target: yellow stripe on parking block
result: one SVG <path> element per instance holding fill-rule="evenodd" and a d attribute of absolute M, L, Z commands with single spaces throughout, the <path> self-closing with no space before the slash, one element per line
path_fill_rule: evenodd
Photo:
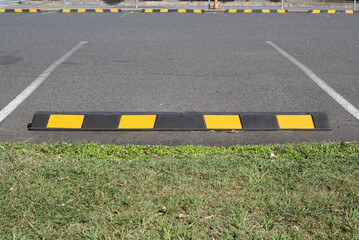
<path fill-rule="evenodd" d="M 103 13 L 103 9 L 95 9 L 95 12 L 98 13 Z"/>
<path fill-rule="evenodd" d="M 237 9 L 230 9 L 229 8 L 228 13 L 237 13 Z"/>
<path fill-rule="evenodd" d="M 354 13 L 353 10 L 346 10 L 345 13 L 348 14 L 353 14 Z"/>
<path fill-rule="evenodd" d="M 160 12 L 163 13 L 168 13 L 168 9 L 160 9 Z"/>
<path fill-rule="evenodd" d="M 186 9 L 178 9 L 178 13 L 186 13 Z"/>
<path fill-rule="evenodd" d="M 336 13 L 336 10 L 328 10 L 328 14 L 332 14 Z"/>
<path fill-rule="evenodd" d="M 4 13 L 5 11 L 5 9 L 0 9 L 0 13 Z"/>
<path fill-rule="evenodd" d="M 202 13 L 202 10 L 198 9 L 194 9 L 193 12 L 194 13 Z"/>
<path fill-rule="evenodd" d="M 154 126 L 156 118 L 157 115 L 122 115 L 121 118 L 118 128 L 121 129 L 150 129 L 154 128 Z"/>
<path fill-rule="evenodd" d="M 252 13 L 252 9 L 246 9 L 245 8 L 244 13 Z"/>
<path fill-rule="evenodd" d="M 63 9 L 62 12 L 65 13 L 70 13 L 70 9 Z"/>
<path fill-rule="evenodd" d="M 78 9 L 78 13 L 82 13 L 86 12 L 86 9 Z"/>
<path fill-rule="evenodd" d="M 264 9 L 263 8 L 262 13 L 270 13 L 270 10 L 268 9 Z"/>
<path fill-rule="evenodd" d="M 32 13 L 37 13 L 37 9 L 29 9 L 29 12 Z"/>
<path fill-rule="evenodd" d="M 153 11 L 153 9 L 145 9 L 145 13 L 152 13 Z"/>
<path fill-rule="evenodd" d="M 313 120 L 311 115 L 277 115 L 277 118 L 280 130 L 281 129 L 312 129 L 316 128 L 314 126 Z"/>
<path fill-rule="evenodd" d="M 284 13 L 287 12 L 283 9 L 279 9 L 278 8 L 277 13 Z"/>
<path fill-rule="evenodd" d="M 14 12 L 18 13 L 22 13 L 22 9 L 14 9 Z"/>
<path fill-rule="evenodd" d="M 242 129 L 242 125 L 240 119 L 238 115 L 204 115 L 205 122 L 208 129 Z"/>
<path fill-rule="evenodd" d="M 118 13 L 119 12 L 118 9 L 110 9 L 110 12 L 113 13 Z"/>
<path fill-rule="evenodd" d="M 320 13 L 320 10 L 313 10 L 312 13 L 317 14 L 315 13 Z"/>
<path fill-rule="evenodd" d="M 47 128 L 62 128 L 67 129 L 65 128 L 72 129 L 79 129 L 83 126 L 82 125 L 85 115 L 67 115 L 53 114 L 51 115 L 50 115 L 47 126 Z"/>

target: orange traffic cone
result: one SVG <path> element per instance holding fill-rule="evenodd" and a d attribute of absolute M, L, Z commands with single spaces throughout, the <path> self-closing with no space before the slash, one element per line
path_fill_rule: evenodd
<path fill-rule="evenodd" d="M 215 0 L 214 2 L 213 9 L 219 9 L 218 0 Z"/>

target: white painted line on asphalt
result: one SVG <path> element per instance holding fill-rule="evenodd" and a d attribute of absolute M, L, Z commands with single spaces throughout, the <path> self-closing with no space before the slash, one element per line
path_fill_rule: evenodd
<path fill-rule="evenodd" d="M 16 20 L 30 17 L 38 15 L 39 14 L 34 13 L 36 14 L 30 14 L 21 16 L 16 18 Z"/>
<path fill-rule="evenodd" d="M 124 15 L 119 16 L 120 18 L 125 16 L 129 14 L 130 13 L 132 12 L 128 12 L 126 13 L 122 14 Z"/>
<path fill-rule="evenodd" d="M 9 115 L 27 98 L 46 80 L 57 67 L 65 61 L 85 44 L 88 42 L 84 41 L 78 44 L 72 49 L 59 59 L 56 61 L 51 65 L 44 71 L 26 88 L 14 99 L 6 106 L 0 111 L 0 123 Z"/>
<path fill-rule="evenodd" d="M 329 18 L 331 16 L 319 13 L 314 13 L 311 15 L 317 15 L 318 16 L 325 17 Z"/>
<path fill-rule="evenodd" d="M 50 14 L 56 13 L 54 12 L 45 12 L 41 14 L 45 15 Z"/>
<path fill-rule="evenodd" d="M 212 12 L 208 12 L 205 14 L 219 15 L 226 17 L 228 17 L 223 13 Z"/>
<path fill-rule="evenodd" d="M 325 82 L 312 71 L 307 67 L 282 49 L 271 41 L 265 41 L 274 48 L 281 54 L 285 57 L 304 72 L 309 77 L 321 88 L 329 95 L 352 115 L 357 119 L 359 120 L 359 110 L 341 95 L 332 88 Z"/>

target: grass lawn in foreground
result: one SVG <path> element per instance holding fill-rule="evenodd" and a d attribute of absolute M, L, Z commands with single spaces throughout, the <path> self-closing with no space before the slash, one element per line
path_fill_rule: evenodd
<path fill-rule="evenodd" d="M 161 239 L 303 239 L 322 238 L 359 239 L 359 143 L 336 143 L 260 146 L 203 147 L 193 146 L 167 147 L 163 146 L 121 146 L 111 145 L 51 143 L 36 145 L 25 143 L 0 143 L 0 239 Z"/>

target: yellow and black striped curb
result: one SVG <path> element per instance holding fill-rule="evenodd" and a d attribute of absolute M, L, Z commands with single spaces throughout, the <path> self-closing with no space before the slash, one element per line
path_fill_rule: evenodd
<path fill-rule="evenodd" d="M 39 13 L 42 11 L 39 9 L 0 9 L 0 13 Z"/>
<path fill-rule="evenodd" d="M 320 13 L 324 13 L 331 14 L 340 13 L 351 14 L 358 13 L 358 11 L 348 10 L 300 10 L 270 9 L 226 9 L 221 12 L 228 13 L 292 13 L 300 11 L 302 13 L 314 13 L 312 14 Z M 139 9 L 138 12 L 149 13 L 202 13 L 213 12 L 213 10 L 193 9 Z M 64 13 L 113 13 L 128 12 L 128 9 L 61 9 L 57 12 Z M 42 9 L 0 9 L 0 13 L 40 13 Z M 55 13 L 58 10 L 54 10 Z"/>
<path fill-rule="evenodd" d="M 269 130 L 273 131 L 278 130 L 331 130 L 326 113 L 257 113 L 219 112 L 187 112 L 183 113 L 173 112 L 35 112 L 33 120 L 28 127 L 29 130 L 54 130 L 97 131 L 95 130 L 119 131 L 123 130 L 128 131 L 138 130 L 157 131 L 182 131 L 229 130 L 241 130 L 258 131 Z"/>
<path fill-rule="evenodd" d="M 349 10 L 312 10 L 309 12 L 315 14 L 319 13 L 323 13 L 332 14 L 339 13 L 352 14 L 357 13 L 357 11 Z"/>

